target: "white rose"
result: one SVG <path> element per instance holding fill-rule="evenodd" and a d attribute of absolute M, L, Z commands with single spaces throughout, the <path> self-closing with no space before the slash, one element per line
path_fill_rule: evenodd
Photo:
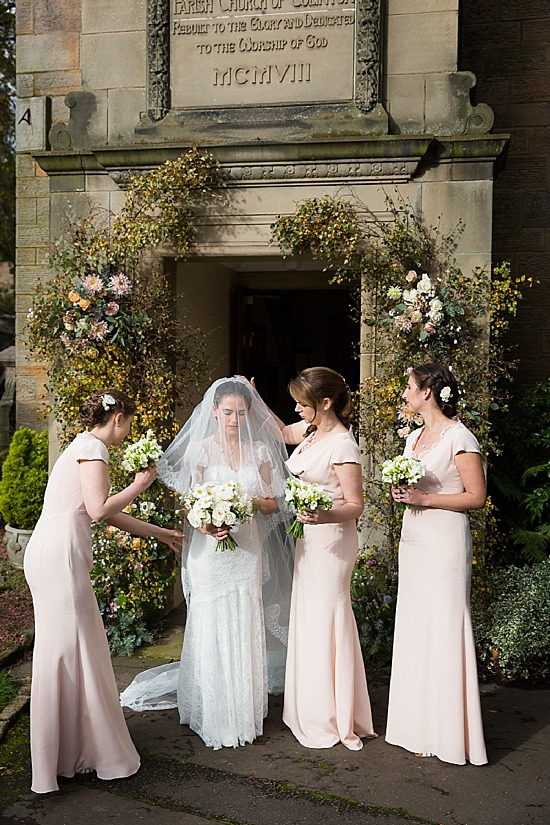
<path fill-rule="evenodd" d="M 437 298 L 433 298 L 430 302 L 430 307 L 431 311 L 439 312 L 443 309 L 443 305 L 441 301 Z"/>

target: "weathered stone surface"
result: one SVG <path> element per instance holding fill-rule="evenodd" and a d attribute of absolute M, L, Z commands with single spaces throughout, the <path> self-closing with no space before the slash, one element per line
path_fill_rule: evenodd
<path fill-rule="evenodd" d="M 18 198 L 16 204 L 16 219 L 19 224 L 32 224 L 36 223 L 37 212 L 36 207 L 37 199 L 33 198 Z"/>
<path fill-rule="evenodd" d="M 18 74 L 16 78 L 16 93 L 19 98 L 28 97 L 32 97 L 34 94 L 34 74 Z"/>
<path fill-rule="evenodd" d="M 108 92 L 108 108 L 109 112 L 108 127 L 108 140 L 110 144 L 129 142 L 135 142 L 134 128 L 140 116 L 146 109 L 145 89 L 113 89 Z"/>
<path fill-rule="evenodd" d="M 507 77 L 501 78 L 485 78 L 477 79 L 476 88 L 476 95 L 478 100 L 485 101 L 490 101 L 492 106 L 499 103 L 508 103 L 510 96 L 510 84 L 511 80 Z"/>
<path fill-rule="evenodd" d="M 528 134 L 529 148 L 532 154 L 548 155 L 550 148 L 550 130 L 547 126 L 542 128 L 533 128 L 528 131 L 524 130 L 521 130 L 521 134 L 527 138 Z"/>
<path fill-rule="evenodd" d="M 549 13 L 549 9 L 547 0 L 500 0 L 499 7 L 500 18 L 503 20 L 516 19 L 522 20 L 526 18 L 548 17 Z"/>
<path fill-rule="evenodd" d="M 387 0 L 388 15 L 421 13 L 428 12 L 451 11 L 457 11 L 459 7 L 459 0 Z"/>
<path fill-rule="evenodd" d="M 488 24 L 465 27 L 464 35 L 467 39 L 469 48 L 476 48 L 481 46 L 520 43 L 522 39 L 522 29 L 520 21 L 507 23 L 497 22 Z"/>
<path fill-rule="evenodd" d="M 74 31 L 79 32 L 81 28 L 81 0 L 33 0 L 34 28 L 35 33 L 49 32 L 54 31 Z"/>
<path fill-rule="evenodd" d="M 48 226 L 20 224 L 17 229 L 17 244 L 21 247 L 29 247 L 44 246 L 48 244 L 49 240 Z"/>
<path fill-rule="evenodd" d="M 421 134 L 424 130 L 424 110 L 425 76 L 421 74 L 414 74 L 410 75 L 389 75 L 386 80 L 386 97 L 385 104 L 392 122 L 392 130 L 399 134 Z"/>
<path fill-rule="evenodd" d="M 494 127 L 495 131 L 505 131 L 510 128 L 531 126 L 540 128 L 550 126 L 550 102 L 540 102 L 536 103 L 517 103 L 512 106 L 508 105 L 496 105 L 492 107 L 495 115 L 495 122 Z"/>
<path fill-rule="evenodd" d="M 518 45 L 511 45 L 505 48 L 495 48 L 489 49 L 485 52 L 486 72 L 488 76 L 521 75 L 528 73 L 546 75 L 550 69 L 550 59 L 548 49 L 545 45 L 531 45 L 522 44 Z"/>
<path fill-rule="evenodd" d="M 48 97 L 36 96 L 35 97 L 16 99 L 15 131 L 16 135 L 16 152 L 44 151 L 46 147 L 46 141 L 49 124 L 49 115 L 50 109 Z"/>
<path fill-rule="evenodd" d="M 82 34 L 105 32 L 144 31 L 146 27 L 146 0 L 118 0 L 114 2 L 110 0 L 83 0 L 82 7 Z"/>
<path fill-rule="evenodd" d="M 44 197 L 49 195 L 49 179 L 35 177 L 33 178 L 19 178 L 16 182 L 16 195 L 24 197 Z"/>
<path fill-rule="evenodd" d="M 475 76 L 469 72 L 462 72 L 450 73 L 438 72 L 426 75 L 425 120 L 425 130 L 438 136 L 475 133 L 486 134 L 491 128 L 494 120 L 492 110 L 485 104 L 481 103 L 474 107 L 470 101 L 470 91 L 475 85 Z"/>
<path fill-rule="evenodd" d="M 463 19 L 464 20 L 477 25 L 493 22 L 498 19 L 498 0 L 485 0 L 481 3 L 477 0 L 460 0 L 460 7 Z"/>
<path fill-rule="evenodd" d="M 495 188 L 493 195 L 493 205 L 494 211 L 498 216 L 498 228 L 503 230 L 516 229 L 521 226 L 522 214 L 522 193 L 516 190 L 504 190 L 500 188 Z"/>
<path fill-rule="evenodd" d="M 44 266 L 19 266 L 16 274 L 17 282 L 17 290 L 19 294 L 29 296 L 33 294 L 38 280 L 45 281 L 49 280 L 52 276 L 52 271 L 48 268 Z"/>
<path fill-rule="evenodd" d="M 72 91 L 80 90 L 82 86 L 82 75 L 81 71 L 55 71 L 37 73 L 35 77 L 35 88 L 37 93 L 51 95 L 65 95 Z"/>
<path fill-rule="evenodd" d="M 16 35 L 32 33 L 33 27 L 32 0 L 17 0 L 16 7 Z"/>
<path fill-rule="evenodd" d="M 31 266 L 35 264 L 36 260 L 36 252 L 35 248 L 21 248 L 16 250 L 16 265 L 18 269 L 24 266 Z"/>
<path fill-rule="evenodd" d="M 84 89 L 92 90 L 145 87 L 145 32 L 122 32 L 118 33 L 90 34 L 82 36 L 82 60 L 83 82 Z"/>
<path fill-rule="evenodd" d="M 118 186 L 107 172 L 102 174 L 89 174 L 86 176 L 85 183 L 86 191 L 92 193 L 110 191 L 118 191 Z"/>
<path fill-rule="evenodd" d="M 527 158 L 517 157 L 512 164 L 507 165 L 507 167 L 501 174 L 499 179 L 500 185 L 506 188 L 511 188 L 518 187 L 522 189 L 528 188 L 536 190 L 546 189 L 548 185 L 548 179 L 547 160 L 543 157 L 531 157 Z"/>
<path fill-rule="evenodd" d="M 422 212 L 426 226 L 438 226 L 441 216 L 444 223 L 443 232 L 454 230 L 459 219 L 464 221 L 464 231 L 457 240 L 457 252 L 491 254 L 492 222 L 492 180 L 482 180 L 465 181 L 427 182 L 424 186 Z"/>
<path fill-rule="evenodd" d="M 526 230 L 525 228 L 520 231 L 503 230 L 497 227 L 494 232 L 493 238 L 499 249 L 505 254 L 515 253 L 544 251 L 545 247 L 545 234 L 543 230 Z"/>
<path fill-rule="evenodd" d="M 546 191 L 526 191 L 525 196 L 523 226 L 533 228 L 535 227 L 547 229 L 550 225 L 550 193 L 547 189 Z"/>
<path fill-rule="evenodd" d="M 524 74 L 519 77 L 511 77 L 510 103 L 518 103 L 544 101 L 550 99 L 550 75 L 546 76 Z"/>
<path fill-rule="evenodd" d="M 30 154 L 21 153 L 16 155 L 16 171 L 18 178 L 31 177 L 35 177 L 37 165 L 36 163 Z"/>
<path fill-rule="evenodd" d="M 79 69 L 80 37 L 77 32 L 48 32 L 40 35 L 22 35 L 18 38 L 17 49 L 17 71 L 25 73 Z"/>
<path fill-rule="evenodd" d="M 457 71 L 458 12 L 454 11 L 393 15 L 388 18 L 387 53 L 387 74 L 410 74 L 434 72 Z M 422 44 L 421 48 L 411 48 L 411 44 Z"/>
<path fill-rule="evenodd" d="M 522 21 L 522 37 L 524 42 L 528 42 L 532 41 L 539 42 L 542 40 L 550 41 L 550 11 L 546 19 L 542 18 L 531 20 L 526 20 Z"/>

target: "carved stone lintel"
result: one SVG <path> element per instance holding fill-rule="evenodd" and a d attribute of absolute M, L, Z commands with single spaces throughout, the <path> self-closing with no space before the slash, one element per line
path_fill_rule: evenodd
<path fill-rule="evenodd" d="M 397 158 L 390 160 L 367 160 L 361 159 L 353 160 L 343 159 L 330 162 L 286 163 L 235 165 L 223 164 L 229 184 L 265 184 L 267 180 L 272 183 L 287 183 L 291 180 L 309 181 L 316 180 L 368 179 L 407 180 L 416 172 L 420 158 L 406 159 Z"/>
<path fill-rule="evenodd" d="M 356 96 L 355 101 L 358 108 L 364 112 L 370 112 L 379 101 L 380 75 L 381 25 L 381 10 L 382 0 L 357 0 L 356 68 Z"/>
<path fill-rule="evenodd" d="M 170 0 L 148 0 L 147 9 L 147 109 L 149 118 L 155 122 L 161 120 L 169 110 L 170 106 L 170 52 L 169 43 L 170 21 Z"/>

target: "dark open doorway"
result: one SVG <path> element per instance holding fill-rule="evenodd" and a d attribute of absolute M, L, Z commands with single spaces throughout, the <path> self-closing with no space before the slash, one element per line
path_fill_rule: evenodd
<path fill-rule="evenodd" d="M 258 389 L 269 406 L 285 421 L 295 420 L 294 403 L 287 392 L 287 382 L 305 367 L 320 365 L 330 367 L 342 374 L 352 389 L 356 389 L 359 382 L 358 342 L 360 334 L 358 322 L 351 318 L 352 295 L 349 290 L 332 289 L 298 290 L 254 290 L 240 286 L 237 297 L 237 326 L 235 362 L 237 372 L 255 377 Z"/>

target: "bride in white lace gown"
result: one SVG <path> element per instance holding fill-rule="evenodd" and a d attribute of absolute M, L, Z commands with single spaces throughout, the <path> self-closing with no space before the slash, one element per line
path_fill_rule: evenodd
<path fill-rule="evenodd" d="M 230 531 L 239 546 L 233 551 L 218 551 L 217 540 L 226 536 L 230 529 L 211 525 L 191 531 L 189 547 L 181 570 L 188 611 L 181 661 L 141 673 L 121 696 L 122 704 L 140 711 L 178 706 L 181 723 L 189 725 L 211 748 L 242 745 L 262 734 L 268 692 L 279 693 L 283 690 L 291 583 L 292 549 L 284 530 L 289 518 L 283 504 L 286 451 L 278 428 L 265 404 L 247 383 L 239 379 L 221 379 L 211 387 L 189 421 L 158 463 L 158 475 L 175 491 L 182 494 L 193 484 L 235 480 L 258 502 L 259 512 L 249 525 L 235 525 Z"/>

